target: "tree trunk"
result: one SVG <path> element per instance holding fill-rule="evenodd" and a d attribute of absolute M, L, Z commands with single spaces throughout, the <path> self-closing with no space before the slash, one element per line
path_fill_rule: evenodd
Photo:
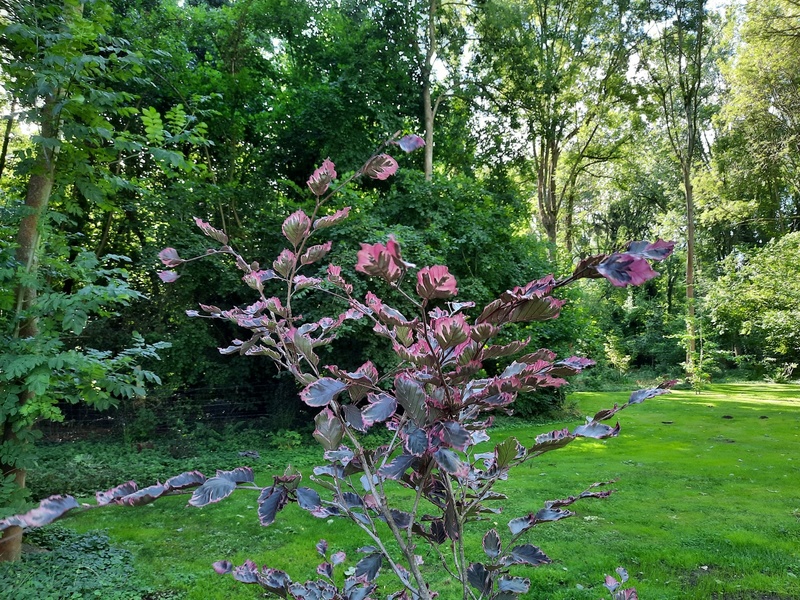
<path fill-rule="evenodd" d="M 0 179 L 1 179 L 6 165 L 7 153 L 14 121 L 14 114 L 16 106 L 16 98 L 14 98 L 11 104 L 11 108 L 10 112 L 4 133 L 2 145 L 2 149 L 0 151 Z"/>
<path fill-rule="evenodd" d="M 686 203 L 687 227 L 686 287 L 686 297 L 687 305 L 686 309 L 687 331 L 687 355 L 686 359 L 687 371 L 691 376 L 695 372 L 696 338 L 694 281 L 695 228 L 694 217 L 693 187 L 691 180 L 691 163 L 683 165 L 683 179 Z"/>
<path fill-rule="evenodd" d="M 15 291 L 17 324 L 15 330 L 15 337 L 28 338 L 37 336 L 39 332 L 37 318 L 29 313 L 37 300 L 36 272 L 38 268 L 38 254 L 42 216 L 46 213 L 55 177 L 55 148 L 41 144 L 28 182 L 25 200 L 26 216 L 22 219 L 17 237 L 16 259 L 24 270 L 24 275 L 20 280 Z M 19 560 L 22 544 L 22 529 L 15 525 L 4 530 L 0 539 L 0 561 Z M 58 96 L 54 94 L 46 98 L 42 110 L 41 137 L 48 141 L 57 138 L 57 116 L 55 112 Z M 2 439 L 4 443 L 11 443 L 19 448 L 27 443 L 20 434 L 21 424 L 7 418 L 2 425 Z M 26 470 L 14 458 L 6 462 L 0 462 L 0 472 L 5 477 L 13 475 L 16 484 L 21 488 L 25 488 Z M 34 395 L 27 390 L 19 397 L 19 407 L 30 401 Z"/>
<path fill-rule="evenodd" d="M 437 45 L 435 20 L 437 8 L 436 0 L 430 0 L 428 13 L 427 34 L 427 45 L 425 59 L 422 72 L 424 123 L 425 130 L 424 135 L 425 142 L 424 155 L 424 175 L 426 180 L 430 181 L 432 177 L 435 110 L 432 98 L 432 86 L 433 64 Z"/>

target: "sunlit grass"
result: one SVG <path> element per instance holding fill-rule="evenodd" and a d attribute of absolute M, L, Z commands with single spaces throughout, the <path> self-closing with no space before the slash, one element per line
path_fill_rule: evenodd
<path fill-rule="evenodd" d="M 643 599 L 791 599 L 800 595 L 800 386 L 743 384 L 712 386 L 699 396 L 687 390 L 652 399 L 619 413 L 623 431 L 618 438 L 605 441 L 583 440 L 542 456 L 515 471 L 499 488 L 508 494 L 501 516 L 471 527 L 473 559 L 480 560 L 480 536 L 492 525 L 504 536 L 508 520 L 539 508 L 545 500 L 578 493 L 594 482 L 614 480 L 615 493 L 607 500 L 588 500 L 576 505 L 575 518 L 534 528 L 527 538 L 554 559 L 554 564 L 516 572 L 532 579 L 530 598 L 595 600 L 603 595 L 602 578 L 619 566 L 627 568 Z M 240 492 L 223 502 L 200 510 L 186 506 L 186 497 L 170 497 L 143 508 L 114 507 L 90 511 L 63 522 L 79 530 L 107 528 L 113 540 L 135 553 L 137 569 L 152 585 L 178 591 L 186 598 L 204 600 L 260 597 L 260 590 L 216 575 L 209 567 L 213 561 L 225 558 L 240 562 L 247 558 L 286 570 L 296 579 L 313 576 L 318 560 L 313 546 L 320 537 L 329 540 L 332 550 L 345 550 L 351 559 L 357 559 L 356 549 L 368 541 L 349 522 L 317 520 L 291 505 L 271 528 L 259 527 L 255 513 L 256 492 Z M 503 427 L 493 441 L 512 434 L 528 445 L 542 431 L 574 425 L 575 421 L 532 426 L 522 424 Z M 586 415 L 627 399 L 627 394 L 583 393 L 573 395 Z M 460 597 L 460 590 L 442 574 L 431 551 L 419 549 L 443 599 Z M 258 472 L 257 483 L 268 486 L 273 472 Z M 382 598 L 393 589 L 389 577 L 382 577 Z"/>

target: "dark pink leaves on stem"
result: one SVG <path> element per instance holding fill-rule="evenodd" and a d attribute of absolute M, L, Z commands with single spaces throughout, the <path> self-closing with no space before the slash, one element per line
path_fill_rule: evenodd
<path fill-rule="evenodd" d="M 405 266 L 400 256 L 400 248 L 394 239 L 390 238 L 385 245 L 378 243 L 370 245 L 362 243 L 361 248 L 357 255 L 356 271 L 372 276 L 380 277 L 390 283 L 397 281 L 404 274 Z"/>
<path fill-rule="evenodd" d="M 458 291 L 456 280 L 449 271 L 447 267 L 442 265 L 436 265 L 422 268 L 417 274 L 417 283 L 416 290 L 418 295 L 425 299 L 448 298 L 457 295 Z"/>

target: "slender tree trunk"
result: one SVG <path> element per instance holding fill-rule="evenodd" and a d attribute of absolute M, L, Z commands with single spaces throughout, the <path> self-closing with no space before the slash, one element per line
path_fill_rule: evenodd
<path fill-rule="evenodd" d="M 691 179 L 691 163 L 683 165 L 683 180 L 686 204 L 687 228 L 686 288 L 686 299 L 687 305 L 686 309 L 687 325 L 687 356 L 686 360 L 687 370 L 690 375 L 695 372 L 696 338 L 695 305 L 694 283 L 695 277 L 694 267 L 695 241 L 695 228 L 693 190 Z"/>
<path fill-rule="evenodd" d="M 35 274 L 38 268 L 38 253 L 42 217 L 46 212 L 55 176 L 55 149 L 42 145 L 39 149 L 33 170 L 28 181 L 25 202 L 28 213 L 22 220 L 17 237 L 16 259 L 23 268 L 25 273 L 16 289 L 16 319 L 15 336 L 19 338 L 35 337 L 39 332 L 38 321 L 30 312 L 36 302 L 37 290 Z M 13 525 L 4 531 L 0 540 L 0 561 L 17 560 L 21 555 L 22 529 Z M 56 138 L 56 117 L 54 111 L 57 100 L 54 95 L 46 99 L 42 112 L 41 136 L 46 139 Z M 21 425 L 7 418 L 2 425 L 2 441 L 20 447 L 26 444 L 20 430 Z M 7 462 L 0 461 L 0 472 L 6 477 L 13 474 L 15 483 L 21 488 L 25 488 L 26 470 L 12 459 Z M 30 391 L 24 391 L 19 400 L 20 408 L 34 397 Z"/>
<path fill-rule="evenodd" d="M 425 135 L 424 162 L 424 175 L 426 180 L 430 181 L 432 177 L 435 110 L 432 98 L 432 88 L 433 62 L 435 57 L 437 44 L 435 19 L 437 8 L 437 0 L 430 0 L 428 13 L 427 34 L 427 45 L 424 65 L 422 71 L 423 80 L 422 87 Z"/>
<path fill-rule="evenodd" d="M 8 147 L 9 144 L 14 121 L 14 114 L 16 106 L 16 98 L 14 98 L 11 104 L 11 108 L 7 123 L 5 128 L 2 145 L 2 149 L 0 151 L 0 177 L 1 179 L 6 165 Z"/>

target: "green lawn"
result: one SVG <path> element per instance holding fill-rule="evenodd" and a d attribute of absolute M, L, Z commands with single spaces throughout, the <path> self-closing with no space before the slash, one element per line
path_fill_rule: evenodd
<path fill-rule="evenodd" d="M 623 565 L 643 599 L 800 599 L 800 386 L 761 384 L 712 385 L 700 396 L 685 390 L 656 398 L 621 412 L 622 434 L 608 441 L 579 440 L 566 448 L 546 454 L 517 470 L 500 488 L 510 496 L 496 522 L 502 537 L 508 520 L 539 508 L 545 500 L 575 494 L 594 482 L 616 479 L 612 498 L 576 504 L 577 517 L 533 528 L 527 538 L 554 559 L 553 564 L 516 573 L 532 579 L 530 598 L 595 600 L 604 594 L 603 575 Z M 346 550 L 350 559 L 366 540 L 348 522 L 315 520 L 294 505 L 287 508 L 271 528 L 259 527 L 255 513 L 256 493 L 242 491 L 218 505 L 197 509 L 186 506 L 186 497 L 168 497 L 141 508 L 112 507 L 68 517 L 62 523 L 79 531 L 106 529 L 113 541 L 134 553 L 136 570 L 150 585 L 179 592 L 178 597 L 200 600 L 259 598 L 261 589 L 218 576 L 209 567 L 213 561 L 225 558 L 240 562 L 246 558 L 287 570 L 294 579 L 312 576 L 318 560 L 313 546 L 320 537 L 329 540 L 332 550 Z M 625 393 L 578 393 L 571 396 L 586 414 L 628 399 Z M 576 422 L 530 426 L 513 424 L 493 433 L 495 443 L 512 434 L 528 445 L 538 433 Z M 442 600 L 458 597 L 457 591 L 440 576 Z M 276 470 L 258 469 L 256 482 L 267 486 Z M 491 524 L 473 526 L 476 552 L 482 534 Z M 434 575 L 438 570 L 433 555 L 424 552 L 425 563 Z M 394 590 L 388 577 L 381 577 L 386 592 Z M 310 464 L 300 459 L 303 474 L 310 472 Z"/>

